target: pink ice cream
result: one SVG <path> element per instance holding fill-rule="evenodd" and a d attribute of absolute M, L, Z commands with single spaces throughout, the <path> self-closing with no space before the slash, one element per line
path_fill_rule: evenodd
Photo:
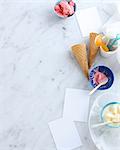
<path fill-rule="evenodd" d="M 63 17 L 67 17 L 74 14 L 74 10 L 75 4 L 72 0 L 69 2 L 65 1 L 67 0 L 63 0 L 57 4 L 54 8 L 55 11 L 59 16 Z"/>
<path fill-rule="evenodd" d="M 98 71 L 97 70 L 94 76 L 94 83 L 97 85 L 108 79 L 106 75 Z"/>

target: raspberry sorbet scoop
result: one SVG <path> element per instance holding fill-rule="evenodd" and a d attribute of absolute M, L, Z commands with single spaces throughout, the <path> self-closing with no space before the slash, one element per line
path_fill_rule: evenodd
<path fill-rule="evenodd" d="M 94 83 L 97 85 L 108 79 L 106 75 L 105 74 L 98 71 L 97 70 L 94 76 Z"/>
<path fill-rule="evenodd" d="M 60 1 L 59 4 L 58 2 L 54 8 L 55 11 L 58 16 L 63 17 L 68 17 L 74 14 L 75 10 L 75 4 L 72 0 L 68 2 L 65 0 Z"/>

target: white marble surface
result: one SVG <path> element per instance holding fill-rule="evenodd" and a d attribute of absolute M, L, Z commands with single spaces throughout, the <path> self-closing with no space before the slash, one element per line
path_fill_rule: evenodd
<path fill-rule="evenodd" d="M 76 62 L 70 52 L 70 46 L 83 40 L 78 26 L 74 16 L 65 20 L 61 20 L 54 14 L 52 9 L 55 2 L 54 0 L 48 1 L 41 0 L 39 1 L 17 1 L 6 1 L 0 2 L 0 150 L 56 150 L 55 145 L 48 127 L 48 122 L 62 116 L 65 88 L 69 87 L 76 88 L 89 89 L 89 85 Z M 102 0 L 100 3 L 95 2 L 93 3 L 88 3 L 78 2 L 78 9 L 96 5 L 97 6 L 101 15 L 103 23 L 113 14 L 115 8 L 113 4 L 103 4 Z M 77 150 L 96 150 L 90 139 L 88 132 L 87 124 L 81 123 L 76 123 L 79 133 L 81 136 L 84 146 Z M 99 58 L 99 61 L 106 63 L 110 66 L 112 65 L 108 62 Z M 117 81 L 113 88 L 116 91 L 116 87 L 120 85 Z M 114 68 L 116 72 L 116 76 L 119 77 L 118 70 Z"/>

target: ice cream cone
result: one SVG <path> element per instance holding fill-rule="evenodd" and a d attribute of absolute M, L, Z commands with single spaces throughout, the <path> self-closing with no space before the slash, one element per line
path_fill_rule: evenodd
<path fill-rule="evenodd" d="M 90 33 L 90 43 L 89 56 L 89 68 L 91 68 L 91 66 L 92 66 L 94 62 L 99 49 L 95 44 L 95 39 L 98 34 L 96 33 Z"/>
<path fill-rule="evenodd" d="M 87 57 L 86 44 L 82 43 L 84 44 L 79 44 L 72 46 L 72 51 L 75 57 L 81 68 L 83 72 L 87 78 L 88 80 L 88 61 Z"/>

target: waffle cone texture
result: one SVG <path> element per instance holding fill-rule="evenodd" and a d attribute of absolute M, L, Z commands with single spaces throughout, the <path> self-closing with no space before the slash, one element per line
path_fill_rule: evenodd
<path fill-rule="evenodd" d="M 89 68 L 91 68 L 91 66 L 92 66 L 94 62 L 96 57 L 99 50 L 99 49 L 95 44 L 95 39 L 98 34 L 96 33 L 90 33 L 90 45 L 89 49 L 90 47 L 89 52 Z"/>
<path fill-rule="evenodd" d="M 72 50 L 73 54 L 74 55 L 82 70 L 84 74 L 87 78 L 88 80 L 88 61 L 86 48 L 86 44 L 82 43 L 84 44 L 79 44 L 72 46 Z"/>

